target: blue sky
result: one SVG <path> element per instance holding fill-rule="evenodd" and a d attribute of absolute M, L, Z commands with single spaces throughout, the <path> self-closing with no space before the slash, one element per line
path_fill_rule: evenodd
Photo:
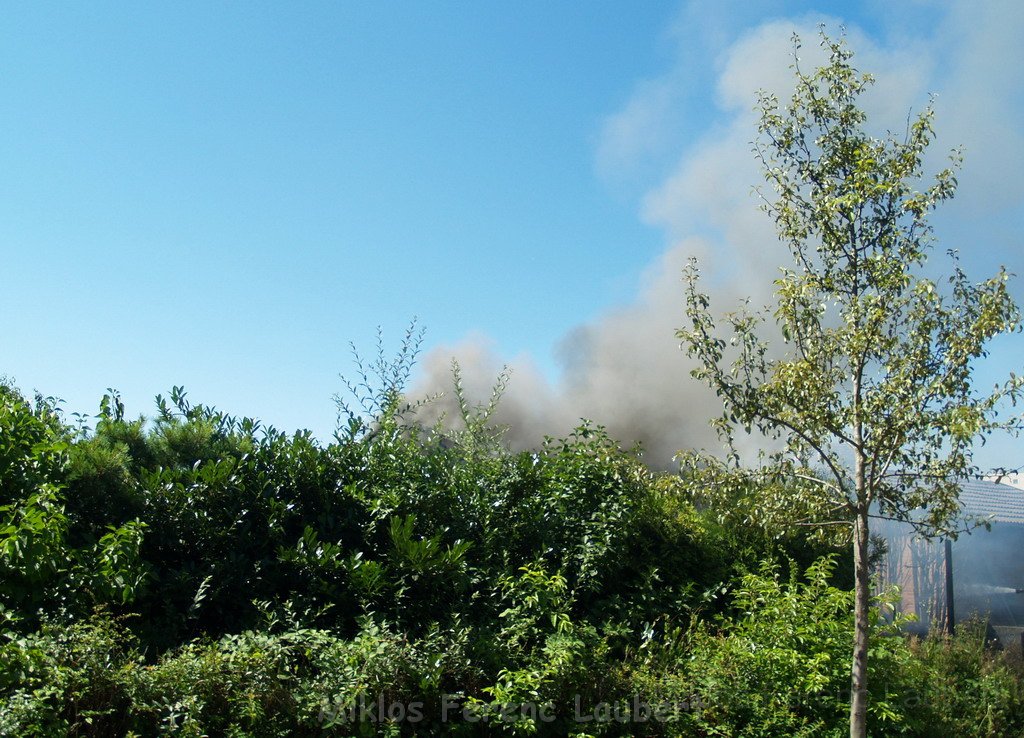
<path fill-rule="evenodd" d="M 395 342 L 413 315 L 427 328 L 421 389 L 441 387 L 449 356 L 460 354 L 473 383 L 485 385 L 504 362 L 514 365 L 512 404 L 558 406 L 555 416 L 527 407 L 518 416 L 531 431 L 555 431 L 582 414 L 629 429 L 647 417 L 676 447 L 702 439 L 687 398 L 688 368 L 670 330 L 680 322 L 677 262 L 684 251 L 757 267 L 746 227 L 757 170 L 739 161 L 751 136 L 744 93 L 787 27 L 812 28 L 819 18 L 845 22 L 868 60 L 887 65 L 879 111 L 920 104 L 926 92 L 939 90 L 940 145 L 978 141 L 978 168 L 964 170 L 962 196 L 937 222 L 942 247 L 970 241 L 964 261 L 980 278 L 1001 262 L 1024 274 L 1021 252 L 1021 89 L 1012 58 L 1024 21 L 1015 4 L 907 3 L 693 3 L 526 3 L 24 4 L 6 7 L 0 31 L 0 309 L 6 318 L 0 368 L 21 386 L 64 397 L 68 410 L 93 411 L 106 386 L 120 388 L 132 412 L 151 412 L 153 395 L 184 384 L 193 398 L 285 428 L 308 427 L 326 437 L 335 423 L 332 396 L 351 367 L 348 342 L 372 355 L 377 325 Z M 732 292 L 758 294 L 761 269 L 722 266 Z M 986 371 L 1019 368 L 1020 343 L 1006 342 Z"/>

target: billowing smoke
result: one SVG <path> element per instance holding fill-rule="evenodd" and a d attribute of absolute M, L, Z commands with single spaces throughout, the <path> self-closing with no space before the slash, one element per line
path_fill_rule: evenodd
<path fill-rule="evenodd" d="M 413 394 L 448 393 L 421 414 L 425 423 L 442 414 L 457 419 L 450 364 L 453 356 L 460 362 L 467 397 L 486 401 L 493 380 L 507 363 L 513 376 L 493 421 L 509 426 L 508 440 L 514 448 L 535 447 L 544 435 L 565 435 L 584 418 L 603 425 L 623 444 L 641 443 L 650 464 L 665 467 L 678 449 L 719 445 L 707 422 L 722 411 L 719 398 L 688 375 L 692 366 L 674 333 L 686 322 L 681 272 L 690 255 L 700 259 L 704 285 L 718 314 L 736 307 L 740 298 L 749 295 L 755 308 L 770 302 L 773 278 L 788 256 L 752 189 L 764 180 L 749 144 L 756 131 L 755 90 L 775 90 L 784 101 L 791 90 L 791 35 L 796 29 L 804 40 L 800 64 L 806 71 L 822 62 L 815 19 L 763 24 L 719 53 L 716 93 L 721 122 L 685 149 L 672 173 L 643 196 L 640 217 L 666 234 L 667 251 L 646 270 L 634 303 L 610 309 L 597 319 L 571 330 L 555 349 L 563 373 L 550 382 L 529 357 L 503 360 L 486 337 L 471 335 L 458 344 L 433 348 L 421 366 L 425 373 Z M 991 27 L 999 45 L 969 34 L 950 44 L 949 27 L 937 32 L 935 41 L 901 42 L 899 48 L 883 48 L 854 29 L 847 34 L 860 68 L 874 72 L 878 80 L 865 103 L 873 120 L 882 122 L 880 133 L 905 127 L 909 111 L 923 108 L 928 91 L 948 89 L 959 107 L 939 106 L 938 129 L 954 129 L 969 151 L 976 140 L 985 159 L 991 149 L 977 123 L 977 105 L 1008 105 L 1010 111 L 1019 110 L 1019 100 L 996 104 L 984 89 L 972 90 L 963 84 L 963 66 L 970 65 L 972 77 L 985 60 L 997 67 L 1008 43 L 1004 26 L 987 17 L 974 19 L 973 29 Z M 672 94 L 672 85 L 686 85 L 687 71 L 676 67 L 659 79 L 642 81 L 621 112 L 608 118 L 598 150 L 598 171 L 608 178 L 617 166 L 632 172 L 637 168 L 625 158 L 646 155 L 644 141 L 665 139 L 664 126 L 681 117 L 670 110 L 673 101 L 686 100 L 687 94 Z M 961 179 L 964 186 L 996 190 L 1005 202 L 1005 182 L 991 180 L 969 165 Z M 1021 164 L 1024 153 L 1019 135 L 1005 139 L 1004 159 Z M 941 136 L 932 169 L 940 168 L 953 139 Z M 935 78 L 939 44 L 943 44 L 943 76 Z M 1005 7 L 1020 28 L 1023 14 Z M 950 11 L 947 26 L 963 14 Z M 965 115 L 976 128 L 962 125 Z"/>
<path fill-rule="evenodd" d="M 680 275 L 686 258 L 693 252 L 696 244 L 681 244 L 669 250 L 649 272 L 642 296 L 635 304 L 608 312 L 596 322 L 579 326 L 562 339 L 557 351 L 564 372 L 558 385 L 549 382 L 528 357 L 511 363 L 512 377 L 493 420 L 509 428 L 506 438 L 515 449 L 536 446 L 544 435 L 564 435 L 586 418 L 607 427 L 611 435 L 625 444 L 641 443 L 647 457 L 664 465 L 680 448 L 705 443 L 707 419 L 720 407 L 712 391 L 705 391 L 687 376 L 687 363 L 674 334 L 683 317 L 683 295 Z M 451 419 L 460 416 L 452 393 L 451 356 L 460 361 L 467 397 L 485 400 L 503 362 L 485 339 L 473 336 L 458 345 L 435 348 L 423 363 L 427 378 L 416 394 L 433 390 L 448 393 L 427 408 L 424 420 L 443 412 Z"/>

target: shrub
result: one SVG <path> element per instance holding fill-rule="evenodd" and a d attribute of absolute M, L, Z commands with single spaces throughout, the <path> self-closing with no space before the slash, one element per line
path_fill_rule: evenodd
<path fill-rule="evenodd" d="M 954 636 L 934 633 L 923 639 L 910 640 L 910 648 L 917 666 L 916 672 L 920 681 L 915 685 L 909 710 L 913 726 L 923 734 L 928 728 L 946 735 L 971 735 L 989 738 L 1024 734 L 1024 678 L 1019 661 L 1015 662 L 1003 651 L 996 650 L 986 638 L 987 624 L 980 620 L 971 620 L 958 625 Z"/>

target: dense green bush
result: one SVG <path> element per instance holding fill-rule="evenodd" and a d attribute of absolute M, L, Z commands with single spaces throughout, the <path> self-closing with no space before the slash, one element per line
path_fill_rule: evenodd
<path fill-rule="evenodd" d="M 146 663 L 129 631 L 104 612 L 72 625 L 48 624 L 32 636 L 5 643 L 3 654 L 12 671 L 5 673 L 11 688 L 0 714 L 0 734 L 14 736 L 45 735 L 222 735 L 256 737 L 321 734 L 321 730 L 337 726 L 337 733 L 371 727 L 380 707 L 421 702 L 423 715 L 440 715 L 441 693 L 454 692 L 455 684 L 464 684 L 469 665 L 458 646 L 466 634 L 439 630 L 414 643 L 388 626 L 366 620 L 352 640 L 341 639 L 325 631 L 305 629 L 247 631 L 213 641 L 196 641 L 166 653 L 154 663 Z"/>
<path fill-rule="evenodd" d="M 68 531 L 83 545 L 96 545 L 116 525 L 136 532 L 144 576 L 131 591 L 145 641 L 162 649 L 200 634 L 215 636 L 250 628 L 259 618 L 254 601 L 290 602 L 315 616 L 311 624 L 351 631 L 357 616 L 374 611 L 413 631 L 459 615 L 474 623 L 494 623 L 499 578 L 537 560 L 567 579 L 578 618 L 631 620 L 637 626 L 665 611 L 684 607 L 727 574 L 730 552 L 708 536 L 708 528 L 683 501 L 680 487 L 663 483 L 611 441 L 602 429 L 585 426 L 568 439 L 547 441 L 537 452 L 515 453 L 456 442 L 439 433 L 408 428 L 390 417 L 379 418 L 372 432 L 342 434 L 325 446 L 306 433 L 288 435 L 193 404 L 177 388 L 151 424 L 125 418 L 118 400 L 106 399 L 96 429 L 71 445 L 63 482 Z"/>
<path fill-rule="evenodd" d="M 994 738 L 998 736 L 1024 735 L 1024 686 L 1020 658 L 994 648 L 986 639 L 986 622 L 975 620 L 959 625 L 955 636 L 936 635 L 932 638 L 911 641 L 912 658 L 906 658 L 904 674 L 911 672 L 918 677 L 910 695 L 910 734 L 921 734 L 931 726 L 940 726 L 944 735 L 973 735 Z"/>
<path fill-rule="evenodd" d="M 105 395 L 94 427 L 65 425 L 56 403 L 0 387 L 0 734 L 18 736 L 553 735 L 597 736 L 836 735 L 843 732 L 850 629 L 849 562 L 828 552 L 827 542 L 766 530 L 706 501 L 701 478 L 654 474 L 598 427 L 585 424 L 566 439 L 549 439 L 530 452 L 512 453 L 485 423 L 489 411 L 467 406 L 463 431 L 419 428 L 403 420 L 401 395 L 386 392 L 371 405 L 380 413 L 371 419 L 349 418 L 327 444 L 304 432 L 288 434 L 190 402 L 181 388 L 158 400 L 154 419 L 128 418 L 116 392 Z M 967 628 L 955 639 L 908 642 L 879 618 L 872 660 L 872 720 L 890 735 L 1005 735 L 1024 730 L 1020 669 L 985 648 L 982 637 Z"/>
<path fill-rule="evenodd" d="M 0 625 L 30 630 L 38 624 L 40 612 L 87 613 L 94 605 L 109 602 L 125 605 L 132 601 L 142 588 L 149 569 L 140 552 L 147 524 L 140 520 L 109 520 L 85 537 L 67 508 L 69 496 L 64 482 L 71 434 L 62 422 L 52 400 L 37 398 L 31 403 L 14 389 L 0 383 L 0 581 Z"/>

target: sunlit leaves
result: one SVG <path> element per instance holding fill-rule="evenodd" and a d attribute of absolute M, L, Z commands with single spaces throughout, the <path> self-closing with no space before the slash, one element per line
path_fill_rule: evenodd
<path fill-rule="evenodd" d="M 810 72 L 795 66 L 796 89 L 786 105 L 767 92 L 760 96 L 761 121 L 755 149 L 772 192 L 763 194 L 763 203 L 794 259 L 776 281 L 776 304 L 772 313 L 787 351 L 769 362 L 760 317 L 741 311 L 726 317 L 724 339 L 710 313 L 710 301 L 699 289 L 695 262 L 686 271 L 689 327 L 678 332 L 686 348 L 699 361 L 694 376 L 711 384 L 724 400 L 728 424 L 783 436 L 796 456 L 810 453 L 842 489 L 853 479 L 849 464 L 859 456 L 867 472 L 862 488 L 849 488 L 849 512 L 877 503 L 899 517 L 907 511 L 892 501 L 897 487 L 918 505 L 955 512 L 955 487 L 931 480 L 959 480 L 971 474 L 971 448 L 977 438 L 998 428 L 1018 428 L 1019 418 L 995 414 L 1004 401 L 1015 402 L 1022 389 L 1016 379 L 992 393 L 979 393 L 971 380 L 974 365 L 993 336 L 1019 328 L 1019 313 L 1007 291 L 1005 272 L 978 284 L 969 281 L 954 259 L 950 278 L 941 284 L 921 274 L 932 241 L 927 214 L 955 194 L 959 151 L 951 153 L 952 167 L 936 174 L 929 185 L 922 170 L 923 155 L 935 137 L 931 105 L 910 120 L 903 136 L 871 136 L 859 99 L 873 79 L 855 68 L 846 41 L 821 37 L 831 63 Z"/>

